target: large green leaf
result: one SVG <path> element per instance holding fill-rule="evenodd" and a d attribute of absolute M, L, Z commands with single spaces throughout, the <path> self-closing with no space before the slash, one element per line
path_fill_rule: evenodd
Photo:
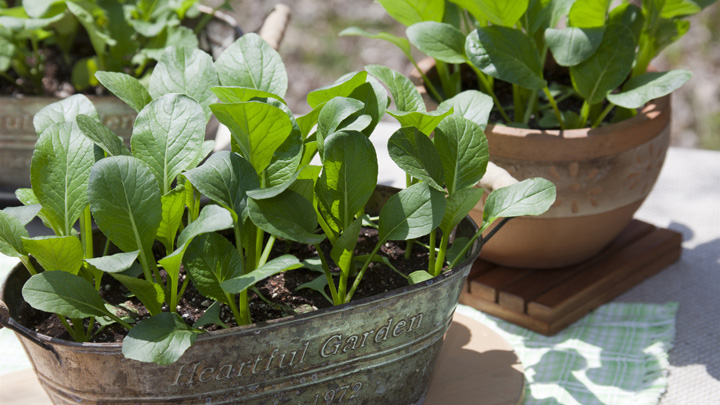
<path fill-rule="evenodd" d="M 234 103 L 251 101 L 251 100 L 259 98 L 275 98 L 284 104 L 288 104 L 283 98 L 275 94 L 265 91 L 252 88 L 236 86 L 218 86 L 210 89 L 223 103 Z"/>
<path fill-rule="evenodd" d="M 172 190 L 161 196 L 162 214 L 162 219 L 158 228 L 156 238 L 165 246 L 167 251 L 174 251 L 174 241 L 182 221 L 185 210 L 185 193 L 186 191 L 184 186 L 177 186 Z"/>
<path fill-rule="evenodd" d="M 283 144 L 292 131 L 292 121 L 282 109 L 265 103 L 255 102 L 247 102 L 245 103 L 223 104 L 214 104 L 210 106 L 219 121 L 227 126 L 231 132 L 233 143 L 239 147 L 239 151 L 251 164 L 260 175 L 270 163 L 276 150 Z"/>
<path fill-rule="evenodd" d="M 54 15 L 58 12 L 63 12 L 65 0 L 22 0 L 22 7 L 30 18 L 39 18 L 46 17 L 50 15 Z"/>
<path fill-rule="evenodd" d="M 103 149 L 109 156 L 132 155 L 125 145 L 122 138 L 113 133 L 109 128 L 104 125 L 97 119 L 85 114 L 79 114 L 76 118 L 77 125 L 81 132 L 96 145 Z"/>
<path fill-rule="evenodd" d="M 90 208 L 97 225 L 110 241 L 123 251 L 129 252 L 141 249 L 141 255 L 149 254 L 162 217 L 161 194 L 156 180 L 148 166 L 138 159 L 130 156 L 116 156 L 100 160 L 93 166 L 90 176 L 88 195 L 90 202 Z"/>
<path fill-rule="evenodd" d="M 486 94 L 476 90 L 465 90 L 457 95 L 440 103 L 437 110 L 448 110 L 452 107 L 454 115 L 467 119 L 475 123 L 484 129 L 487 125 L 490 113 L 493 107 L 493 98 Z"/>
<path fill-rule="evenodd" d="M 27 231 L 19 220 L 12 215 L 4 211 L 0 211 L 0 253 L 12 257 L 20 257 L 28 255 L 24 250 L 22 238 L 29 236 Z"/>
<path fill-rule="evenodd" d="M 321 103 L 327 102 L 336 97 L 347 97 L 359 86 L 366 82 L 367 78 L 367 72 L 363 71 L 352 74 L 347 74 L 331 85 L 317 89 L 308 93 L 307 100 L 308 104 L 313 108 L 317 107 Z"/>
<path fill-rule="evenodd" d="M 692 75 L 690 71 L 684 70 L 674 70 L 666 72 L 648 72 L 630 79 L 623 87 L 623 92 L 615 94 L 609 94 L 607 97 L 610 102 L 621 107 L 632 109 L 641 107 L 651 100 L 667 95 L 679 88 L 690 79 Z"/>
<path fill-rule="evenodd" d="M 318 116 L 316 137 L 317 147 L 321 157 L 324 153 L 324 143 L 325 137 L 337 131 L 350 127 L 364 126 L 363 124 L 368 123 L 367 119 L 363 119 L 361 111 L 364 107 L 363 103 L 357 99 L 345 97 L 336 97 L 325 103 Z"/>
<path fill-rule="evenodd" d="M 77 19 L 85 29 L 95 52 L 95 54 L 100 55 L 105 54 L 107 47 L 116 45 L 116 40 L 108 35 L 100 25 L 93 15 L 96 6 L 90 3 L 79 3 L 68 1 L 66 3 L 68 9 Z"/>
<path fill-rule="evenodd" d="M 150 103 L 138 114 L 133 131 L 131 142 L 133 155 L 148 164 L 161 187 L 163 193 L 170 191 L 173 180 L 193 162 L 205 138 L 205 116 L 201 106 L 194 100 L 187 96 L 179 94 L 168 94 L 154 100 Z"/>
<path fill-rule="evenodd" d="M 545 37 L 546 43 L 551 51 L 556 62 L 562 66 L 573 66 L 582 62 L 593 54 L 601 44 L 605 28 L 588 28 L 584 29 L 571 27 L 560 30 L 548 28 L 545 32 Z"/>
<path fill-rule="evenodd" d="M 664 0 L 662 3 L 662 8 L 660 14 L 662 18 L 670 19 L 672 18 L 689 16 L 697 13 L 702 10 L 701 6 L 698 1 L 686 0 Z"/>
<path fill-rule="evenodd" d="M 247 160 L 235 153 L 227 151 L 221 151 L 214 154 L 201 166 L 185 173 L 187 178 L 202 194 L 231 211 L 236 218 L 240 217 L 247 205 L 246 192 L 260 187 L 258 176 Z"/>
<path fill-rule="evenodd" d="M 499 26 L 480 27 L 468 35 L 466 42 L 466 53 L 470 61 L 485 74 L 530 89 L 541 89 L 547 86 L 543 76 L 541 59 L 532 39 L 520 30 Z"/>
<path fill-rule="evenodd" d="M 445 5 L 443 0 L 377 0 L 384 7 L 388 14 L 403 25 L 408 26 L 418 22 L 427 21 L 442 21 Z"/>
<path fill-rule="evenodd" d="M 288 79 L 285 67 L 278 53 L 260 37 L 253 33 L 247 33 L 241 37 L 221 54 L 215 63 L 216 69 L 222 86 L 238 86 L 252 88 L 265 91 L 284 97 L 288 86 Z"/>
<path fill-rule="evenodd" d="M 79 238 L 75 236 L 41 236 L 32 238 L 27 237 L 23 239 L 23 246 L 25 250 L 35 258 L 45 271 L 50 271 L 59 270 L 74 274 L 78 274 L 83 261 L 84 254 L 82 245 Z"/>
<path fill-rule="evenodd" d="M 494 190 L 488 197 L 484 205 L 483 220 L 487 222 L 491 222 L 498 218 L 514 217 L 528 215 L 539 215 L 545 212 L 555 202 L 556 194 L 555 186 L 551 182 L 541 178 L 530 178 L 510 186 Z"/>
<path fill-rule="evenodd" d="M 450 116 L 441 122 L 435 132 L 434 142 L 439 154 L 444 169 L 445 181 L 445 186 L 450 194 L 462 189 L 474 186 L 484 175 L 488 160 L 488 144 L 482 128 L 473 122 L 460 117 Z"/>
<path fill-rule="evenodd" d="M 91 168 L 95 161 L 92 142 L 82 134 L 77 125 L 71 122 L 62 122 L 46 128 L 37 141 L 32 159 L 30 175 L 33 192 L 42 206 L 45 213 L 52 221 L 60 225 L 62 235 L 70 235 L 72 227 L 88 204 L 87 194 L 88 180 Z"/>
<path fill-rule="evenodd" d="M 449 63 L 465 63 L 466 59 L 465 52 L 465 37 L 461 31 L 449 24 L 437 22 L 428 21 L 414 24 L 406 29 L 406 33 L 410 42 L 421 51 L 434 59 Z"/>
<path fill-rule="evenodd" d="M 210 117 L 211 112 L 208 106 L 217 99 L 211 89 L 219 84 L 218 76 L 211 56 L 197 48 L 192 50 L 179 47 L 169 47 L 164 53 L 160 60 L 153 70 L 150 80 L 149 92 L 153 100 L 170 93 L 180 93 L 191 97 L 202 106 L 206 120 Z"/>
<path fill-rule="evenodd" d="M 163 304 L 165 300 L 165 295 L 162 286 L 157 283 L 143 279 L 122 274 L 112 273 L 111 276 L 121 283 L 133 294 L 139 299 L 152 315 L 156 315 L 161 313 Z"/>
<path fill-rule="evenodd" d="M 444 174 L 440 156 L 432 141 L 424 134 L 414 127 L 404 127 L 396 131 L 390 138 L 388 142 L 388 152 L 393 161 L 404 171 L 411 176 L 427 183 L 432 187 L 444 193 Z"/>
<path fill-rule="evenodd" d="M 384 114 L 388 103 L 387 91 L 375 78 L 369 77 L 367 82 L 360 85 L 349 95 L 350 98 L 357 99 L 363 103 L 363 108 L 359 113 L 370 118 L 368 124 L 360 124 L 360 120 L 356 120 L 356 125 L 346 127 L 350 130 L 357 130 L 363 133 L 367 136 L 371 136 L 373 131 Z"/>
<path fill-rule="evenodd" d="M 303 264 L 295 257 L 291 255 L 283 255 L 268 262 L 259 268 L 247 274 L 224 281 L 221 285 L 226 292 L 233 294 L 238 294 L 254 285 L 258 282 L 281 272 L 295 269 L 302 268 Z"/>
<path fill-rule="evenodd" d="M 468 188 L 466 189 L 459 190 L 454 193 L 449 195 L 447 199 L 447 204 L 443 218 L 441 222 L 440 227 L 444 233 L 448 233 L 467 216 L 470 211 L 478 204 L 484 194 L 484 190 L 481 188 Z"/>
<path fill-rule="evenodd" d="M 396 71 L 381 65 L 366 65 L 365 70 L 383 82 L 389 89 L 394 101 L 397 110 L 410 112 L 414 111 L 421 112 L 425 112 L 425 106 L 422 97 L 413 83 L 407 77 Z"/>
<path fill-rule="evenodd" d="M 256 226 L 265 232 L 275 235 L 300 243 L 313 244 L 321 242 L 325 237 L 315 233 L 318 226 L 317 218 L 312 203 L 300 194 L 291 190 L 287 190 L 276 197 L 258 200 L 248 198 L 249 217 Z"/>
<path fill-rule="evenodd" d="M 627 77 L 631 70 L 635 55 L 635 41 L 632 33 L 625 25 L 611 24 L 606 28 L 602 42 L 594 54 L 581 63 L 570 68 L 570 73 L 574 88 L 591 105 L 601 102 L 609 93 L 620 85 Z"/>
<path fill-rule="evenodd" d="M 40 205 L 39 201 L 32 190 L 33 189 L 27 188 L 20 188 L 15 191 L 16 198 L 25 206 L 34 205 Z M 49 214 L 47 209 L 42 208 L 37 215 L 41 220 L 46 227 L 53 230 L 54 233 L 57 234 L 61 233 L 61 225 L 53 220 Z"/>
<path fill-rule="evenodd" d="M 35 130 L 38 135 L 42 134 L 47 128 L 55 124 L 65 122 L 72 122 L 80 114 L 85 114 L 99 120 L 98 114 L 92 102 L 85 96 L 81 94 L 76 94 L 60 101 L 47 105 L 37 112 L 33 118 L 33 123 Z"/>
<path fill-rule="evenodd" d="M 135 263 L 140 251 L 136 250 L 131 252 L 123 252 L 101 257 L 85 259 L 87 263 L 88 263 L 97 269 L 107 273 L 121 273 L 127 270 Z"/>
<path fill-rule="evenodd" d="M 137 112 L 140 112 L 152 99 L 146 88 L 141 84 L 139 80 L 127 74 L 119 72 L 111 72 L 101 71 L 94 74 L 95 76 L 103 86 L 127 104 Z"/>
<path fill-rule="evenodd" d="M 46 271 L 33 276 L 24 284 L 22 291 L 23 298 L 29 305 L 38 310 L 53 313 L 72 318 L 102 317 L 111 313 L 105 308 L 103 300 L 90 282 L 79 276 L 64 271 Z"/>
<path fill-rule="evenodd" d="M 444 193 L 438 191 L 431 188 L 425 183 L 417 183 L 392 196 L 382 208 L 379 219 L 379 237 L 380 241 L 393 240 L 404 240 L 416 238 L 429 234 L 433 230 L 438 227 L 442 219 L 446 204 Z"/>
<path fill-rule="evenodd" d="M 568 15 L 570 25 L 574 27 L 583 28 L 601 27 L 605 24 L 611 0 L 576 0 L 572 6 Z"/>
<path fill-rule="evenodd" d="M 358 241 L 360 231 L 362 227 L 362 218 L 358 217 L 346 228 L 344 230 L 340 236 L 332 246 L 331 257 L 337 265 L 344 273 L 349 274 L 353 261 L 353 253 Z"/>
<path fill-rule="evenodd" d="M 529 0 L 484 0 L 480 1 L 470 0 L 449 0 L 468 10 L 475 18 L 481 21 L 488 20 L 495 24 L 510 27 L 514 26 L 523 15 L 528 8 Z"/>
<path fill-rule="evenodd" d="M 272 158 L 270 163 L 265 170 L 264 177 L 265 185 L 265 190 L 272 188 L 275 192 L 279 193 L 290 185 L 294 178 L 302 162 L 304 145 L 300 130 L 293 130 L 286 140 L 276 150 Z"/>
<path fill-rule="evenodd" d="M 131 329 L 123 341 L 122 351 L 125 358 L 164 365 L 175 363 L 182 355 L 194 342 L 200 331 L 191 329 L 177 313 L 164 312 L 144 320 Z"/>
<path fill-rule="evenodd" d="M 323 157 L 323 172 L 316 186 L 316 193 L 318 200 L 341 229 L 345 229 L 365 205 L 374 191 L 377 182 L 378 168 L 377 158 L 374 146 L 362 133 L 354 131 L 342 131 L 330 135 L 325 141 L 325 151 Z"/>
<path fill-rule="evenodd" d="M 454 110 L 453 110 L 452 106 L 445 106 L 434 111 L 426 112 L 414 111 L 410 112 L 396 111 L 388 111 L 388 114 L 394 117 L 400 123 L 401 127 L 413 127 L 417 129 L 428 136 L 432 133 L 440 122 L 446 117 L 452 114 Z"/>
<path fill-rule="evenodd" d="M 9 214 L 17 219 L 23 227 L 29 223 L 38 215 L 42 208 L 40 204 L 32 204 L 30 205 L 13 207 L 15 206 L 7 207 L 3 208 L 2 211 Z"/>
<path fill-rule="evenodd" d="M 236 248 L 225 238 L 216 232 L 197 236 L 188 246 L 183 259 L 184 268 L 190 276 L 194 286 L 203 296 L 228 304 L 229 297 L 220 285 L 224 281 L 242 275 L 244 267 L 243 262 Z"/>

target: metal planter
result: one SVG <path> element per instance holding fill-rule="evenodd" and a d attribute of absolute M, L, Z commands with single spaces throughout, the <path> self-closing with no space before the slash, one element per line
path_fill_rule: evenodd
<path fill-rule="evenodd" d="M 20 325 L 14 325 L 24 336 L 18 335 L 34 366 L 41 384 L 55 403 L 268 403 L 308 404 L 369 403 L 413 404 L 422 402 L 427 391 L 430 377 L 446 331 L 451 321 L 463 283 L 481 248 L 478 241 L 461 265 L 429 281 L 339 306 L 258 324 L 205 334 L 173 365 L 164 366 L 125 359 L 121 352 L 121 344 L 75 343 L 40 335 Z M 2 321 L 6 324 L 28 309 L 19 292 L 28 276 L 25 269 L 18 265 L 13 271 L 0 292 L 0 298 L 9 305 L 9 318 Z M 465 219 L 457 229 L 457 236 L 472 236 L 477 229 L 471 219 Z M 39 344 L 50 346 L 57 355 Z"/>

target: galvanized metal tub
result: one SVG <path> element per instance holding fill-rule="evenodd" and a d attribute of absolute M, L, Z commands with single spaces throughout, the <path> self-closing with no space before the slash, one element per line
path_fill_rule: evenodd
<path fill-rule="evenodd" d="M 55 403 L 253 403 L 328 404 L 334 403 L 401 404 L 421 403 L 427 391 L 430 377 L 446 331 L 451 321 L 463 283 L 481 248 L 477 242 L 461 265 L 432 280 L 347 304 L 310 313 L 203 335 L 175 364 L 163 366 L 124 359 L 120 344 L 74 343 L 44 336 L 20 326 L 30 338 L 18 335 L 33 364 L 41 384 Z M 19 266 L 14 269 L 0 292 L 0 298 L 8 304 L 11 318 L 29 309 L 22 301 L 20 291 L 28 276 L 25 269 Z M 456 236 L 471 236 L 477 229 L 471 219 L 465 219 L 458 227 Z M 57 355 L 31 340 L 51 346 Z"/>

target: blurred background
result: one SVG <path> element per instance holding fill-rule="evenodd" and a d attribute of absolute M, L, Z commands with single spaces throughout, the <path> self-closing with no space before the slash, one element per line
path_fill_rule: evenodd
<path fill-rule="evenodd" d="M 292 18 L 279 51 L 287 67 L 290 82 L 286 100 L 295 113 L 304 113 L 310 110 L 304 98 L 309 91 L 333 82 L 344 73 L 360 70 L 367 64 L 382 64 L 406 74 L 410 71 L 411 65 L 399 50 L 385 41 L 354 37 L 338 37 L 338 33 L 349 26 L 357 26 L 371 32 L 386 31 L 404 37 L 404 28 L 388 16 L 380 5 L 372 0 L 232 0 L 232 13 L 245 32 L 257 32 L 265 17 L 277 3 L 286 3 L 292 9 Z M 660 70 L 683 68 L 693 71 L 693 78 L 673 95 L 673 146 L 720 150 L 720 22 L 720 8 L 717 3 L 690 19 L 692 27 L 683 38 L 666 49 L 653 64 Z M 213 0 L 207 0 L 208 4 L 218 3 Z"/>

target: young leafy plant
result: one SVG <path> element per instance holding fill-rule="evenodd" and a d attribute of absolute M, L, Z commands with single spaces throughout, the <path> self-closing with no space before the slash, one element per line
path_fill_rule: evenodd
<path fill-rule="evenodd" d="M 683 70 L 664 72 L 648 72 L 649 63 L 664 48 L 687 32 L 690 23 L 686 19 L 714 1 L 669 0 L 665 1 L 644 0 L 640 6 L 635 2 L 623 1 L 611 8 L 611 1 L 559 0 L 502 1 L 432 0 L 424 2 L 422 7 L 403 0 L 381 0 L 381 4 L 390 15 L 406 27 L 407 39 L 382 32 L 374 34 L 352 26 L 339 35 L 353 35 L 385 40 L 397 46 L 410 60 L 421 75 L 430 95 L 439 102 L 452 98 L 473 84 L 462 83 L 461 69 L 469 69 L 475 73 L 478 89 L 492 97 L 495 110 L 505 124 L 512 126 L 567 129 L 599 126 L 606 123 L 614 110 L 613 122 L 626 119 L 651 100 L 669 94 L 690 79 L 690 72 Z M 437 79 L 427 77 L 413 58 L 410 45 L 435 60 Z M 508 94 L 502 100 L 513 100 L 506 104 L 499 102 L 498 90 Z M 576 99 L 577 103 L 561 102 Z"/>
<path fill-rule="evenodd" d="M 80 94 L 45 108 L 34 118 L 39 137 L 31 171 L 32 188 L 17 192 L 25 207 L 0 212 L 0 252 L 21 258 L 31 275 L 23 290 L 23 298 L 34 308 L 56 314 L 73 339 L 87 342 L 101 329 L 115 324 L 128 330 L 122 349 L 126 358 L 162 364 L 174 363 L 204 330 L 201 325 L 228 326 L 218 315 L 220 306 L 228 307 L 238 325 L 252 324 L 248 295 L 257 283 L 279 273 L 304 267 L 324 274 L 307 288 L 319 289 L 337 305 L 350 302 L 371 263 L 390 263 L 378 252 L 387 241 L 403 241 L 430 235 L 430 267 L 405 277 L 412 283 L 436 276 L 465 258 L 465 252 L 496 218 L 545 212 L 554 199 L 554 186 L 539 178 L 493 192 L 487 199 L 491 206 L 478 232 L 470 240 L 458 238 L 451 246 L 453 230 L 484 194 L 476 185 L 487 166 L 487 143 L 483 131 L 489 109 L 487 96 L 474 92 L 463 93 L 442 106 L 442 113 L 427 114 L 414 88 L 395 72 L 376 67 L 347 75 L 307 96 L 312 112 L 296 118 L 283 101 L 288 76 L 279 55 L 256 35 L 247 33 L 213 62 L 200 53 L 168 48 L 151 80 L 148 94 L 141 92 L 142 84 L 121 74 L 99 73 L 107 86 L 139 111 L 129 148 L 99 122 L 92 103 Z M 365 209 L 377 185 L 378 159 L 370 136 L 391 101 L 381 82 L 386 82 L 397 105 L 411 111 L 390 111 L 404 125 L 391 138 L 388 148 L 394 161 L 407 173 L 408 187 L 390 198 L 376 218 L 369 218 Z M 149 311 L 146 317 L 105 303 L 100 292 L 108 276 L 120 283 Z M 216 152 L 206 159 L 209 147 L 203 140 L 208 109 L 231 130 L 231 150 Z M 192 326 L 179 315 L 177 305 L 190 284 L 212 303 L 199 321 Z M 319 257 L 302 260 L 288 254 L 271 254 L 277 240 L 313 245 Z M 216 103 L 202 86 L 171 87 L 172 79 L 201 67 L 200 83 L 208 83 L 223 103 Z M 380 238 L 371 252 L 355 252 L 361 226 L 377 227 Z M 37 214 L 55 235 L 30 238 L 24 226 Z M 93 221 L 107 241 L 100 252 L 92 235 Z M 320 244 L 330 244 L 329 258 Z M 201 196 L 211 203 L 200 204 Z"/>

